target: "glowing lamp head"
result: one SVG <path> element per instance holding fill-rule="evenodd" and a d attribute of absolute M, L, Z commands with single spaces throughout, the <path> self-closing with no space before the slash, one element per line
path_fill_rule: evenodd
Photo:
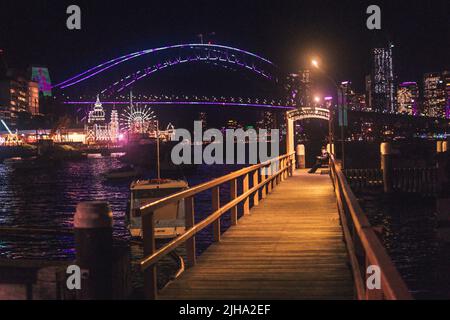
<path fill-rule="evenodd" d="M 314 99 L 315 102 L 318 103 L 322 100 L 321 99 L 319 96 L 315 96 Z"/>
<path fill-rule="evenodd" d="M 319 68 L 319 61 L 316 59 L 312 59 L 311 61 L 311 65 L 316 68 Z"/>

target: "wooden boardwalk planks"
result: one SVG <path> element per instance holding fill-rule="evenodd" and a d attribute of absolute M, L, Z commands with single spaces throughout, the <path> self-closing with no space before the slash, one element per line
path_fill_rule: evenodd
<path fill-rule="evenodd" d="M 197 266 L 188 270 L 177 280 L 169 284 L 159 295 L 160 299 L 291 299 L 354 299 L 353 282 L 348 262 L 347 253 L 339 220 L 334 192 L 330 179 L 325 175 L 309 175 L 304 171 L 296 171 L 294 176 L 281 184 L 265 199 L 260 202 L 259 206 L 252 208 L 251 214 L 240 219 L 238 226 L 231 228 L 222 235 L 221 242 L 212 245 L 198 259 Z"/>

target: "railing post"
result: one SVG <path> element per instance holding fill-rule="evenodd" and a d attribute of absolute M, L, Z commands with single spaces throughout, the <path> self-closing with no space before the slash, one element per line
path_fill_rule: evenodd
<path fill-rule="evenodd" d="M 288 157 L 287 159 L 286 157 L 285 171 L 286 179 L 290 178 L 289 177 L 289 175 L 290 163 L 291 165 L 290 161 L 290 157 Z"/>
<path fill-rule="evenodd" d="M 260 171 L 261 177 L 261 181 L 264 182 L 267 180 L 267 167 L 261 167 Z M 261 192 L 261 199 L 265 199 L 267 195 L 267 184 L 266 184 L 262 187 Z"/>
<path fill-rule="evenodd" d="M 249 176 L 250 175 L 246 174 L 243 179 L 243 194 L 244 194 L 249 191 Z M 243 205 L 243 213 L 244 215 L 248 215 L 250 213 L 249 202 L 250 197 L 248 197 L 244 200 Z"/>
<path fill-rule="evenodd" d="M 217 186 L 212 189 L 212 211 L 214 212 L 220 209 L 220 191 L 219 186 Z M 213 224 L 213 241 L 216 242 L 220 242 L 221 234 L 220 230 L 221 226 L 221 221 L 220 216 Z"/>
<path fill-rule="evenodd" d="M 289 168 L 288 173 L 289 171 L 289 175 L 291 178 L 294 174 L 294 172 L 295 160 L 294 160 L 292 155 L 290 155 L 288 159 L 289 163 Z"/>
<path fill-rule="evenodd" d="M 259 170 L 255 170 L 253 174 L 253 187 L 254 187 L 258 186 L 259 182 Z M 253 204 L 254 206 L 258 206 L 259 204 L 259 190 L 257 190 L 254 195 L 253 198 Z"/>
<path fill-rule="evenodd" d="M 185 217 L 186 231 L 193 228 L 195 224 L 195 215 L 194 200 L 194 196 L 185 199 Z M 187 267 L 191 267 L 195 266 L 196 262 L 196 237 L 194 236 L 187 240 L 186 244 Z"/>
<path fill-rule="evenodd" d="M 272 177 L 273 172 L 272 167 L 272 163 L 270 163 L 268 167 L 268 179 L 271 179 Z M 270 194 L 272 192 L 273 184 L 273 180 L 270 180 L 268 184 L 267 185 L 268 187 L 267 194 Z"/>
<path fill-rule="evenodd" d="M 281 162 L 277 161 L 273 163 L 274 169 L 274 171 L 276 176 L 274 180 L 274 187 L 275 189 L 278 185 L 280 181 L 280 175 L 277 174 L 277 172 L 279 168 L 279 166 L 277 169 L 277 165 L 281 164 L 279 163 Z"/>
<path fill-rule="evenodd" d="M 230 201 L 232 201 L 237 198 L 237 179 L 234 179 L 230 181 Z M 238 224 L 238 210 L 237 206 L 234 206 L 231 210 L 231 224 L 234 226 Z"/>
<path fill-rule="evenodd" d="M 146 257 L 151 255 L 155 252 L 156 248 L 155 243 L 155 232 L 154 213 L 150 212 L 142 215 L 142 224 L 143 246 L 143 252 Z M 157 300 L 157 269 L 156 265 L 152 265 L 147 268 L 143 273 L 144 283 L 144 294 L 146 299 L 153 300 Z"/>

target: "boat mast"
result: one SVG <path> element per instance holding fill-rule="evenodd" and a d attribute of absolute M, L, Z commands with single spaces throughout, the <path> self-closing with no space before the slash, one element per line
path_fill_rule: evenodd
<path fill-rule="evenodd" d="M 159 122 L 160 121 L 156 120 L 156 126 L 157 144 L 157 174 L 158 184 L 162 183 L 161 182 L 161 175 L 160 158 L 160 145 L 159 128 Z"/>

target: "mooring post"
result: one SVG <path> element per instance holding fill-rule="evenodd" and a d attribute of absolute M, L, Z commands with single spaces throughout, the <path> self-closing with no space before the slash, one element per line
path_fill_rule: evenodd
<path fill-rule="evenodd" d="M 437 179 L 439 180 L 437 182 L 438 192 L 443 191 L 448 182 L 448 174 L 447 170 L 448 162 L 447 141 L 437 141 L 436 148 L 436 166 L 438 175 Z"/>
<path fill-rule="evenodd" d="M 439 154 L 443 152 L 443 141 L 437 141 L 436 144 L 436 153 Z"/>
<path fill-rule="evenodd" d="M 79 298 L 83 300 L 107 300 L 112 299 L 112 292 L 113 244 L 112 228 L 113 224 L 113 217 L 111 209 L 107 202 L 83 202 L 78 204 L 75 212 L 74 221 L 76 252 L 76 264 L 82 271 L 82 287 L 80 293 Z"/>
<path fill-rule="evenodd" d="M 383 142 L 380 147 L 381 159 L 381 169 L 383 173 L 383 180 L 384 192 L 387 193 L 391 193 L 393 190 L 392 175 L 393 171 L 392 164 L 392 151 L 391 144 L 388 142 Z"/>
<path fill-rule="evenodd" d="M 299 144 L 296 148 L 296 161 L 297 165 L 296 168 L 298 169 L 302 169 L 306 168 L 305 155 L 305 147 L 303 144 Z"/>
<path fill-rule="evenodd" d="M 334 155 L 335 153 L 335 151 L 334 144 L 327 144 L 327 152 Z"/>

